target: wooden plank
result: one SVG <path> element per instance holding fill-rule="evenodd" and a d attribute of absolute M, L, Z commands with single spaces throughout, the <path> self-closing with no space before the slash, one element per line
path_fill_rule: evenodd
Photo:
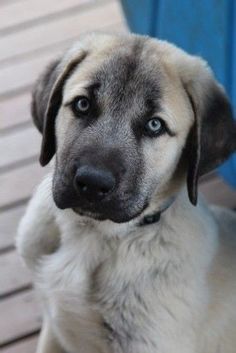
<path fill-rule="evenodd" d="M 25 205 L 22 205 L 0 213 L 0 250 L 11 246 L 14 245 L 16 232 L 19 222 L 25 211 Z"/>
<path fill-rule="evenodd" d="M 4 85 L 0 85 L 0 95 L 6 95 L 13 91 L 19 90 L 25 87 L 30 87 L 34 83 L 45 66 L 51 61 L 55 59 L 62 51 L 62 49 L 55 49 L 48 53 L 44 53 L 31 59 L 18 62 L 16 64 L 4 67 L 0 71 L 0 82 L 4 82 Z"/>
<path fill-rule="evenodd" d="M 89 0 L 53 0 L 47 1 L 49 0 L 34 1 L 22 0 L 18 2 L 9 3 L 1 9 L 0 16 L 0 34 L 2 30 L 6 31 L 6 29 L 24 24 L 24 27 L 27 22 L 31 22 L 35 23 L 35 20 L 41 19 L 46 16 L 55 15 L 59 13 L 65 13 L 66 10 L 79 10 L 83 5 L 95 3 L 95 1 Z"/>
<path fill-rule="evenodd" d="M 34 156 L 38 159 L 40 148 L 41 140 L 41 136 L 34 126 L 29 126 L 14 132 L 2 136 L 0 140 L 0 150 L 5 152 L 0 154 L 0 172 L 1 169 L 20 161 Z"/>
<path fill-rule="evenodd" d="M 35 188 L 46 174 L 48 172 L 48 168 L 43 168 L 39 166 L 39 163 L 34 163 L 9 172 L 7 172 L 0 175 L 0 208 L 10 207 L 10 205 L 29 198 Z"/>
<path fill-rule="evenodd" d="M 0 340 L 0 346 L 8 343 L 14 340 L 19 338 L 24 337 L 30 333 L 37 331 L 40 327 L 41 323 L 41 313 L 40 307 L 36 299 L 34 291 L 31 290 L 0 301 L 0 333 L 1 331 Z"/>
<path fill-rule="evenodd" d="M 0 1 L 1 7 L 2 9 L 4 6 L 10 4 L 8 3 L 18 2 L 22 0 L 2 0 Z"/>
<path fill-rule="evenodd" d="M 0 102 L 0 131 L 11 128 L 17 125 L 29 122 L 31 120 L 30 109 L 31 97 L 30 88 L 32 84 L 38 76 L 38 72 L 44 68 L 44 66 L 40 61 L 38 69 L 36 66 L 37 73 L 33 71 L 33 77 L 31 77 L 30 81 L 26 81 L 30 86 L 27 92 L 20 93 L 16 96 L 5 99 Z M 104 28 L 107 32 L 127 32 L 127 28 L 126 28 L 124 23 L 119 23 L 114 25 Z M 22 71 L 22 66 L 17 66 L 19 70 L 15 69 L 14 68 L 14 64 L 11 63 L 11 70 L 5 75 L 6 79 L 11 81 L 16 79 L 12 76 L 12 71 L 18 78 L 18 70 Z M 65 48 L 69 46 L 70 42 L 60 44 L 60 48 L 49 49 L 52 54 L 53 52 L 53 60 L 59 52 L 63 52 Z M 24 66 L 25 70 L 24 72 L 27 77 L 29 75 L 28 64 L 30 67 L 30 62 L 31 58 L 27 58 L 27 64 Z M 50 56 L 45 59 L 46 65 L 52 58 Z M 44 57 L 43 53 L 41 53 L 40 56 Z M 35 64 L 32 69 L 32 71 L 35 67 Z M 45 56 L 47 55 L 47 50 Z M 25 86 L 22 87 L 25 89 Z"/>
<path fill-rule="evenodd" d="M 208 202 L 219 205 L 225 206 L 229 208 L 235 208 L 236 206 L 236 190 L 231 189 L 228 185 L 223 182 L 223 180 L 218 177 L 217 178 L 207 181 L 204 183 L 200 184 L 200 190 L 204 195 L 208 201 Z"/>
<path fill-rule="evenodd" d="M 31 277 L 29 272 L 24 265 L 22 261 L 16 251 L 16 249 L 8 253 L 1 254 L 0 259 L 0 269 L 1 267 L 0 276 L 0 297 L 14 291 L 19 290 L 19 289 L 30 285 L 31 281 Z"/>
<path fill-rule="evenodd" d="M 23 61 L 19 61 L 9 66 L 3 66 L 0 70 L 0 82 L 5 82 L 5 84 L 0 87 L 0 98 L 2 95 L 2 98 L 7 96 L 13 92 L 19 92 L 22 90 L 28 89 L 30 90 L 32 86 L 45 67 L 53 60 L 61 55 L 64 51 L 74 40 L 62 43 L 61 43 L 59 47 L 53 48 L 48 51 L 40 53 L 39 55 L 27 58 Z M 112 31 L 114 30 L 121 29 L 125 30 L 121 23 L 119 24 L 106 29 Z"/>
<path fill-rule="evenodd" d="M 1 353 L 32 353 L 36 351 L 37 341 L 38 341 L 38 337 L 37 335 L 34 335 L 34 336 L 23 340 L 23 341 L 18 342 L 10 345 L 6 347 L 1 350 Z"/>
<path fill-rule="evenodd" d="M 5 129 L 11 128 L 15 125 L 18 125 L 27 122 L 31 119 L 30 112 L 31 93 L 27 92 L 15 97 L 12 97 L 7 100 L 0 102 L 0 132 Z"/>
<path fill-rule="evenodd" d="M 44 47 L 54 45 L 63 41 L 66 41 L 77 36 L 86 31 L 93 31 L 98 29 L 102 29 L 107 26 L 115 24 L 122 21 L 123 17 L 119 3 L 113 0 L 101 5 L 83 12 L 76 12 L 69 16 L 46 24 L 42 24 L 18 33 L 10 34 L 0 38 L 0 45 L 1 49 L 0 54 L 0 60 L 6 60 L 15 56 L 25 54 Z"/>

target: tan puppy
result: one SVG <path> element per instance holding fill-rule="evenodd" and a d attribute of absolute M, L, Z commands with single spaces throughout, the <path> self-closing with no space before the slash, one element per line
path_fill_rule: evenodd
<path fill-rule="evenodd" d="M 236 131 L 229 102 L 204 61 L 185 53 L 171 44 L 141 36 L 93 34 L 84 36 L 65 56 L 51 65 L 39 80 L 34 93 L 32 111 L 34 120 L 43 137 L 40 161 L 43 166 L 56 154 L 53 170 L 38 188 L 20 225 L 17 243 L 19 251 L 32 271 L 43 303 L 44 323 L 37 353 L 220 353 L 236 353 L 236 218 L 234 213 L 223 209 L 210 209 L 201 199 L 197 204 L 197 189 L 198 177 L 216 167 L 234 151 L 236 146 Z"/>

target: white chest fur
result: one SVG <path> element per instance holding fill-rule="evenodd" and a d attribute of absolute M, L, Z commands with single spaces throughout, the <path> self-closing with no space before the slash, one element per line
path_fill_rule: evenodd
<path fill-rule="evenodd" d="M 219 307 L 219 298 L 225 298 L 226 292 L 235 293 L 234 282 L 235 269 L 228 265 L 229 252 L 226 245 L 222 246 L 223 238 L 219 238 L 219 228 L 215 219 L 201 200 L 196 208 L 189 205 L 186 193 L 180 194 L 172 206 L 163 214 L 159 223 L 139 228 L 132 222 L 119 225 L 108 221 L 103 222 L 87 221 L 69 210 L 62 211 L 56 208 L 51 197 L 51 183 L 49 178 L 42 183 L 30 204 L 19 228 L 17 240 L 17 247 L 29 268 L 33 271 L 35 282 L 41 293 L 45 306 L 45 314 L 50 318 L 49 327 L 52 328 L 67 353 L 190 353 L 215 352 L 221 341 L 220 336 L 227 333 L 226 320 L 231 330 L 235 321 L 234 308 L 235 294 L 231 295 L 232 304 L 227 312 L 225 308 L 226 299 Z M 232 330 L 227 349 L 223 346 L 222 351 L 232 353 L 231 347 L 235 347 L 235 334 Z M 224 284 L 228 273 L 228 286 L 222 286 L 221 279 L 216 280 L 223 267 Z M 230 232 L 234 234 L 234 219 Z M 215 264 L 217 271 L 212 271 Z M 219 334 L 212 335 L 213 330 Z M 233 262 L 234 254 L 229 261 Z M 224 214 L 220 219 L 224 222 Z"/>
<path fill-rule="evenodd" d="M 196 318 L 205 307 L 202 297 L 207 298 L 201 275 L 203 272 L 199 265 L 198 259 L 191 256 L 190 242 L 195 252 L 199 245 L 199 236 L 195 236 L 193 228 L 191 234 L 182 234 L 183 229 L 175 230 L 175 235 L 171 234 L 173 230 L 163 232 L 167 225 L 161 223 L 154 227 L 148 227 L 145 236 L 143 228 L 122 237 L 115 236 L 108 238 L 91 228 L 79 227 L 71 218 L 69 223 L 62 216 L 59 221 L 63 236 L 61 245 L 55 254 L 44 257 L 38 275 L 38 285 L 48 313 L 58 338 L 69 353 L 80 353 L 114 352 L 119 353 L 131 351 L 126 347 L 132 348 L 132 341 L 135 342 L 135 353 L 154 352 L 161 341 L 165 349 L 166 336 L 181 335 L 181 325 L 176 330 L 176 319 L 181 318 L 183 324 L 191 321 L 192 316 L 197 323 Z M 181 342 L 182 336 L 178 340 L 181 347 L 188 346 L 192 338 L 193 328 L 188 326 L 189 332 L 184 338 L 185 342 Z M 206 244 L 199 249 L 198 254 L 204 256 L 203 252 L 207 251 Z M 162 322 L 161 331 L 158 326 Z M 165 340 L 161 339 L 162 334 Z"/>
<path fill-rule="evenodd" d="M 89 239 L 95 235 L 87 234 L 84 236 L 79 233 L 73 240 L 61 245 L 57 252 L 44 258 L 38 274 L 38 279 L 37 284 L 43 299 L 49 317 L 56 334 L 69 353 L 78 353 L 77 347 L 81 347 L 81 352 L 106 352 L 106 344 L 105 335 L 103 331 L 102 318 L 93 300 L 91 290 L 92 282 L 92 275 L 104 256 L 99 241 Z"/>

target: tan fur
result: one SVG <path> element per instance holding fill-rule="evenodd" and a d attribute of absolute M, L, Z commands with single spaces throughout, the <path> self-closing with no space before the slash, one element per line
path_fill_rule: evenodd
<path fill-rule="evenodd" d="M 186 90 L 193 95 L 200 111 L 205 107 L 207 90 L 214 80 L 210 71 L 201 59 L 190 56 L 168 43 L 145 38 L 141 57 L 154 72 L 158 71 L 162 92 L 160 116 L 169 123 L 176 136 L 163 135 L 158 140 L 146 139 L 142 146 L 145 161 L 142 191 L 148 190 L 151 184 L 155 185 L 148 208 L 140 215 L 125 223 L 115 223 L 109 220 L 101 221 L 75 214 L 71 209 L 61 210 L 56 207 L 52 194 L 52 172 L 45 178 L 34 195 L 20 224 L 17 240 L 18 250 L 33 273 L 36 285 L 43 303 L 44 315 L 44 325 L 37 353 L 170 353 L 234 353 L 236 345 L 236 245 L 235 237 L 236 217 L 233 212 L 218 208 L 210 208 L 201 198 L 196 208 L 189 203 L 185 184 L 187 159 L 183 151 L 195 118 Z M 127 53 L 131 51 L 126 38 L 137 38 L 131 35 L 126 37 L 94 34 L 84 38 L 67 53 L 60 64 L 61 75 L 69 63 L 83 51 L 90 51 L 90 57 L 77 68 L 66 82 L 63 89 L 63 101 L 56 119 L 57 155 L 60 159 L 69 137 L 73 137 L 74 118 L 67 104 L 75 95 L 86 94 L 85 88 L 91 76 L 107 57 L 118 50 Z M 173 195 L 176 201 L 162 214 L 160 222 L 142 227 L 138 225 L 143 216 L 162 208 Z M 106 96 L 103 105 L 107 105 L 110 97 Z"/>

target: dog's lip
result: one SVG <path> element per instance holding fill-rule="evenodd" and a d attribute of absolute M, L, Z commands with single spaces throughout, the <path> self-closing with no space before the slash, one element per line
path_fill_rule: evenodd
<path fill-rule="evenodd" d="M 130 221 L 140 216 L 145 210 L 148 207 L 149 203 L 145 202 L 142 208 L 134 214 L 133 215 L 125 214 L 120 213 L 112 215 L 106 215 L 102 212 L 98 212 L 83 210 L 82 208 L 76 207 L 72 207 L 72 209 L 77 215 L 88 217 L 96 220 L 101 221 L 109 220 L 115 223 L 125 223 Z"/>
<path fill-rule="evenodd" d="M 56 205 L 60 210 L 70 209 L 78 215 L 88 217 L 97 220 L 102 221 L 109 220 L 115 223 L 125 223 L 135 219 L 141 215 L 149 205 L 149 199 L 147 196 L 146 200 L 143 200 L 143 204 L 140 208 L 135 207 L 136 203 L 135 200 L 129 200 L 128 203 L 123 201 L 122 203 L 118 202 L 114 202 L 110 203 L 100 202 L 96 204 L 90 203 L 81 203 L 81 200 L 78 200 L 72 197 L 68 197 L 63 200 L 56 194 L 53 198 Z"/>
<path fill-rule="evenodd" d="M 81 216 L 84 216 L 92 218 L 96 220 L 100 220 L 101 221 L 109 219 L 102 215 L 102 214 L 89 211 L 84 211 L 77 207 L 73 207 L 72 210 L 77 214 Z"/>

